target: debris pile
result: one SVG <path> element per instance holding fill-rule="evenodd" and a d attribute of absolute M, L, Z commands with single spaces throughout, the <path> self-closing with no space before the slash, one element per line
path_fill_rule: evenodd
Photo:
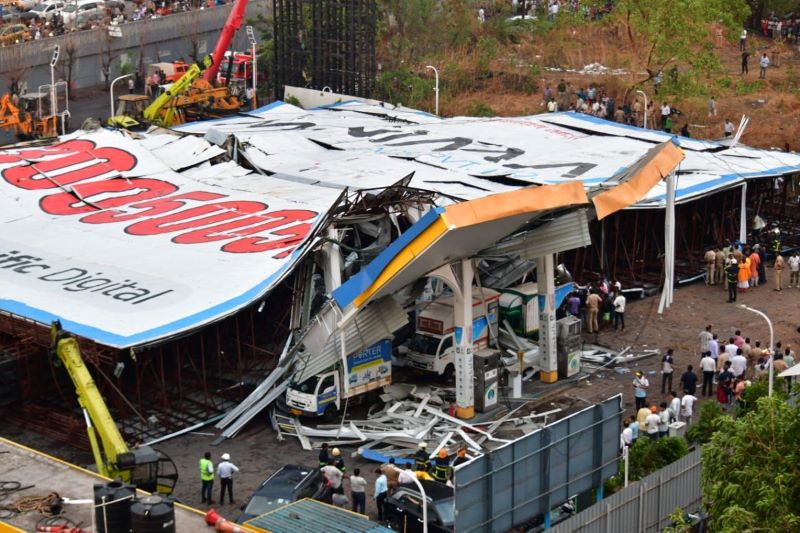
<path fill-rule="evenodd" d="M 297 438 L 305 450 L 319 449 L 325 443 L 334 446 L 358 446 L 357 453 L 367 459 L 382 462 L 394 457 L 397 464 L 413 462 L 412 456 L 421 441 L 425 442 L 433 455 L 444 448 L 450 456 L 462 446 L 466 447 L 470 455 L 478 455 L 507 443 L 515 438 L 539 429 L 548 423 L 548 418 L 562 411 L 559 408 L 522 415 L 523 409 L 529 402 L 523 402 L 511 411 L 502 405 L 489 415 L 489 419 L 468 423 L 446 412 L 446 396 L 453 393 L 448 389 L 394 383 L 382 397 L 385 403 L 380 409 L 370 409 L 365 420 L 344 418 L 337 424 L 304 425 L 299 418 L 285 415 L 274 409 L 271 414 L 271 421 L 280 441 L 289 436 Z"/>

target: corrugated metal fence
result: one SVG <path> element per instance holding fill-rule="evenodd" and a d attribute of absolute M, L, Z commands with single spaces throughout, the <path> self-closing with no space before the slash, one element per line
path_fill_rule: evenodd
<path fill-rule="evenodd" d="M 618 492 L 571 518 L 558 524 L 550 530 L 554 533 L 640 533 L 657 532 L 669 524 L 669 515 L 678 507 L 690 512 L 698 511 L 702 502 L 700 485 L 701 471 L 701 449 L 697 449 L 677 461 Z"/>
<path fill-rule="evenodd" d="M 455 473 L 456 529 L 459 533 L 489 533 L 508 530 L 537 516 L 545 513 L 571 496 L 602 486 L 603 482 L 618 471 L 618 444 L 620 419 L 622 415 L 621 395 L 617 395 L 528 434 L 458 467 Z"/>

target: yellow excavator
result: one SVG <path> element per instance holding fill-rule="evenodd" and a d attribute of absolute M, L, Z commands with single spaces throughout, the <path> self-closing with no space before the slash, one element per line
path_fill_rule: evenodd
<path fill-rule="evenodd" d="M 162 452 L 149 446 L 136 446 L 131 449 L 125 442 L 84 362 L 77 340 L 63 330 L 59 321 L 54 321 L 51 326 L 51 337 L 53 350 L 69 374 L 76 389 L 79 404 L 83 411 L 87 426 L 87 431 L 98 473 L 107 477 L 134 484 L 137 488 L 153 493 L 168 495 L 172 493 L 177 482 L 178 474 L 174 462 Z"/>
<path fill-rule="evenodd" d="M 58 124 L 57 116 L 48 116 L 40 117 L 41 111 L 26 111 L 13 104 L 11 95 L 7 93 L 0 98 L 0 128 L 13 132 L 21 139 L 44 138 L 56 137 Z M 25 107 L 41 109 L 42 105 L 41 100 L 44 96 L 41 92 L 22 96 L 25 103 Z"/>
<path fill-rule="evenodd" d="M 227 87 L 213 88 L 206 80 L 199 79 L 204 70 L 212 66 L 212 59 L 207 55 L 201 63 L 192 65 L 184 74 L 150 104 L 142 110 L 141 105 L 148 97 L 136 95 L 126 95 L 118 99 L 117 114 L 108 120 L 108 126 L 130 129 L 140 126 L 144 123 L 165 127 L 169 127 L 186 122 L 186 113 L 196 109 L 212 112 L 230 113 L 239 109 L 240 104 L 237 98 L 228 95 Z"/>

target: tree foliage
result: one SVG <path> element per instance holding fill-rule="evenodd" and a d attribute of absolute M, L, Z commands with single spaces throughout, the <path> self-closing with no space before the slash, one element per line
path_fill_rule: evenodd
<path fill-rule="evenodd" d="M 716 400 L 706 402 L 701 405 L 697 422 L 690 426 L 687 432 L 687 439 L 691 442 L 700 444 L 704 444 L 710 440 L 716 430 L 718 425 L 722 422 L 721 418 L 726 416 L 724 410 Z"/>
<path fill-rule="evenodd" d="M 629 480 L 638 480 L 661 468 L 666 466 L 686 455 L 689 451 L 687 441 L 682 437 L 666 437 L 653 441 L 642 435 L 629 450 Z"/>
<path fill-rule="evenodd" d="M 800 410 L 777 397 L 762 397 L 756 401 L 756 407 L 743 416 L 735 419 L 726 417 L 708 443 L 704 446 L 702 460 L 702 481 L 703 499 L 715 531 L 747 531 L 800 532 L 800 458 Z"/>
<path fill-rule="evenodd" d="M 649 80 L 675 63 L 687 64 L 693 69 L 704 72 L 716 70 L 720 64 L 715 48 L 716 36 L 713 26 L 725 28 L 731 38 L 737 35 L 750 11 L 746 0 L 617 0 L 609 22 L 621 28 L 621 39 L 633 55 L 632 73 L 637 84 Z"/>

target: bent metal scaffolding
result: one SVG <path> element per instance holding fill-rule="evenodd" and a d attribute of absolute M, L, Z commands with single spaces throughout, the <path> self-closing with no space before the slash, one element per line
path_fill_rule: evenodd
<path fill-rule="evenodd" d="M 146 442 L 192 426 L 219 418 L 242 400 L 269 370 L 274 368 L 290 331 L 302 329 L 319 306 L 314 296 L 324 288 L 324 273 L 319 254 L 312 254 L 268 295 L 230 316 L 181 337 L 132 348 L 118 349 L 79 337 L 82 354 L 126 439 L 132 442 Z M 0 413 L 5 420 L 57 440 L 90 449 L 85 426 L 69 377 L 50 352 L 49 325 L 12 313 L 0 312 Z M 351 259 L 344 267 L 350 274 L 368 263 L 411 223 L 401 214 L 407 211 L 424 210 L 432 204 L 431 193 L 408 188 L 409 176 L 392 187 L 376 191 L 364 191 L 342 196 L 328 221 L 342 236 L 340 240 L 327 237 L 323 239 L 347 250 Z"/>

